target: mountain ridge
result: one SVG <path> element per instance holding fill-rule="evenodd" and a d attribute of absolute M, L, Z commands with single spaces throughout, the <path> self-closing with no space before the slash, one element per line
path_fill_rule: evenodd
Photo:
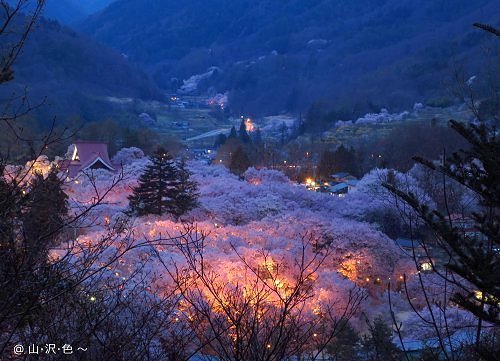
<path fill-rule="evenodd" d="M 147 74 L 142 71 L 135 65 L 128 62 L 124 56 L 89 37 L 81 34 L 55 21 L 41 18 L 14 65 L 14 79 L 0 88 L 0 96 L 7 98 L 13 93 L 23 94 L 26 89 L 33 105 L 43 102 L 51 106 L 37 107 L 33 113 L 42 126 L 50 123 L 53 117 L 64 117 L 75 115 L 95 121 L 102 109 L 104 118 L 106 106 L 98 106 L 97 100 L 109 97 L 127 97 L 145 99 L 163 99 L 164 95 Z"/>
<path fill-rule="evenodd" d="M 425 101 L 438 96 L 444 90 L 438 86 L 450 68 L 449 60 L 453 55 L 462 60 L 475 52 L 488 41 L 487 37 L 474 30 L 471 25 L 476 21 L 498 21 L 494 15 L 500 13 L 500 4 L 491 0 L 479 0 L 473 3 L 465 0 L 425 0 L 417 3 L 407 0 L 385 0 L 376 2 L 365 0 L 344 1 L 322 0 L 292 0 L 286 3 L 269 0 L 213 0 L 209 1 L 191 0 L 183 2 L 151 0 L 121 0 L 92 16 L 79 25 L 79 29 L 108 45 L 123 52 L 152 75 L 160 87 L 174 91 L 182 85 L 181 81 L 215 66 L 222 70 L 202 82 L 199 91 L 229 92 L 231 105 L 238 111 L 269 114 L 284 111 L 304 111 L 308 105 L 320 98 L 332 99 L 340 106 L 351 109 L 360 106 L 368 111 L 366 102 L 402 109 L 409 106 L 410 102 Z M 395 82 L 394 87 L 387 87 L 383 81 Z M 478 66 L 473 58 L 471 70 Z"/>

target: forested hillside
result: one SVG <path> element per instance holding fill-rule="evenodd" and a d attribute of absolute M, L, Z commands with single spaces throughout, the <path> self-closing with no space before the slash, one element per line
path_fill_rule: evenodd
<path fill-rule="evenodd" d="M 49 123 L 52 118 L 77 114 L 83 119 L 95 120 L 101 110 L 98 100 L 105 96 L 122 97 L 130 97 L 146 99 L 160 99 L 162 94 L 149 76 L 130 63 L 120 54 L 98 43 L 89 37 L 81 35 L 70 29 L 65 27 L 54 21 L 42 20 L 30 37 L 14 68 L 15 76 L 14 81 L 0 89 L 0 96 L 9 98 L 12 93 L 23 94 L 26 88 L 32 104 L 37 104 L 45 99 L 46 106 L 38 108 L 32 115 L 43 125 Z M 106 104 L 106 110 L 110 113 L 110 105 Z M 6 37 L 3 42 L 10 41 Z"/>
<path fill-rule="evenodd" d="M 301 112 L 320 97 L 348 109 L 372 110 L 380 107 L 405 108 L 417 101 L 434 101 L 443 94 L 443 82 L 450 74 L 450 63 L 467 63 L 473 69 L 477 64 L 478 54 L 490 37 L 472 28 L 472 23 L 479 21 L 497 23 L 496 14 L 500 13 L 500 3 L 492 0 L 427 0 L 416 2 L 408 0 L 300 0 L 282 1 L 264 0 L 253 1 L 197 0 L 184 1 L 160 0 L 123 0 L 112 4 L 104 10 L 81 23 L 80 29 L 127 54 L 134 61 L 145 67 L 161 87 L 174 91 L 182 85 L 182 81 L 196 74 L 204 73 L 214 65 L 218 69 L 199 84 L 198 91 L 203 93 L 210 87 L 219 92 L 230 91 L 230 100 L 234 109 L 261 114 L 284 111 Z"/>

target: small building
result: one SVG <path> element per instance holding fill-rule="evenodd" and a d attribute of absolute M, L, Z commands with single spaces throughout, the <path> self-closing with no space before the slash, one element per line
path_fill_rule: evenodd
<path fill-rule="evenodd" d="M 329 187 L 331 194 L 337 196 L 342 197 L 349 192 L 356 188 L 359 180 L 355 177 L 346 172 L 341 172 L 330 175 L 333 185 Z"/>
<path fill-rule="evenodd" d="M 72 153 L 71 158 L 65 160 L 60 163 L 60 167 L 61 171 L 66 171 L 69 178 L 74 178 L 81 172 L 91 169 L 105 169 L 115 173 L 118 167 L 111 162 L 108 152 L 107 144 L 99 142 L 87 141 L 75 141 Z"/>
<path fill-rule="evenodd" d="M 399 238 L 398 238 L 394 241 L 397 246 L 406 254 L 412 256 L 414 251 L 415 253 L 416 254 L 420 255 L 424 254 L 424 250 L 419 240 L 415 240 L 401 237 Z"/>
<path fill-rule="evenodd" d="M 453 227 L 457 229 L 462 232 L 465 237 L 469 239 L 473 239 L 482 241 L 486 241 L 487 237 L 482 233 L 480 231 L 477 227 L 476 222 L 470 217 L 465 216 L 461 214 L 452 214 L 448 217 L 445 218 L 452 222 Z"/>
<path fill-rule="evenodd" d="M 350 179 L 345 182 L 348 186 L 348 190 L 349 192 L 356 188 L 359 182 L 359 180 L 357 179 Z"/>
<path fill-rule="evenodd" d="M 343 197 L 348 193 L 349 189 L 349 187 L 347 183 L 339 183 L 329 187 L 329 192 L 333 195 L 339 197 Z"/>
<path fill-rule="evenodd" d="M 195 160 L 204 160 L 209 162 L 209 163 L 216 157 L 216 153 L 217 153 L 215 149 L 207 148 L 191 148 L 190 150 Z"/>
<path fill-rule="evenodd" d="M 435 264 L 435 260 L 429 257 L 422 245 L 420 240 L 414 240 L 400 237 L 394 241 L 397 246 L 401 249 L 404 254 L 410 257 L 415 256 L 417 262 L 419 266 L 419 271 L 426 272 L 433 272 Z"/>

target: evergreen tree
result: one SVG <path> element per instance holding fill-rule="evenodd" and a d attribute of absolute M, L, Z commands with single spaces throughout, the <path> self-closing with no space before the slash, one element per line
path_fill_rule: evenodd
<path fill-rule="evenodd" d="M 370 333 L 362 338 L 362 350 L 365 355 L 367 360 L 372 361 L 397 361 L 401 360 L 401 352 L 392 341 L 392 330 L 381 317 L 377 317 L 373 322 L 369 324 Z"/>
<path fill-rule="evenodd" d="M 216 149 L 222 145 L 226 143 L 227 139 L 227 137 L 226 135 L 221 133 L 222 134 L 218 134 L 215 140 L 214 144 L 214 148 L 216 148 Z"/>
<path fill-rule="evenodd" d="M 0 177 L 0 269 L 0 283 L 4 285 L 8 283 L 11 276 L 17 272 L 19 261 L 22 257 L 20 249 L 26 249 L 22 244 L 19 248 L 18 238 L 19 230 L 19 221 L 24 200 L 22 196 L 21 190 L 14 181 L 7 181 L 5 177 Z M 0 300 L 2 300 L 5 292 L 10 292 L 10 289 L 5 289 L 3 285 L 0 291 Z M 3 168 L 0 166 L 0 173 L 3 173 Z"/>
<path fill-rule="evenodd" d="M 47 259 L 49 250 L 56 243 L 65 223 L 68 210 L 67 197 L 61 188 L 62 182 L 57 176 L 57 172 L 53 169 L 45 179 L 42 174 L 36 174 L 26 190 L 22 191 L 18 184 L 14 181 L 0 180 L 0 282 L 3 286 L 0 290 L 0 306 L 6 307 L 6 302 L 13 312 L 19 312 L 29 304 L 31 308 L 39 297 L 40 285 L 47 288 L 46 278 L 53 275 L 46 272 L 51 264 Z M 8 300 L 17 300 L 9 305 Z"/>
<path fill-rule="evenodd" d="M 250 161 L 248 156 L 243 148 L 240 145 L 232 155 L 230 161 L 229 168 L 231 172 L 241 177 L 244 172 L 251 166 Z"/>
<path fill-rule="evenodd" d="M 178 173 L 174 161 L 168 152 L 164 148 L 160 148 L 149 157 L 152 164 L 146 167 L 145 172 L 140 176 L 138 186 L 134 188 L 133 193 L 129 198 L 129 206 L 132 213 L 140 216 L 149 214 L 162 215 L 167 212 L 175 213 L 176 209 L 177 188 L 179 183 L 178 178 Z"/>
<path fill-rule="evenodd" d="M 51 247 L 56 241 L 57 237 L 62 230 L 68 211 L 67 196 L 62 189 L 62 181 L 58 176 L 56 170 L 52 170 L 45 179 L 42 174 L 36 174 L 30 185 L 30 189 L 25 206 L 27 210 L 23 215 L 23 224 L 26 241 L 37 247 Z"/>
<path fill-rule="evenodd" d="M 246 129 L 246 124 L 244 119 L 242 119 L 239 130 L 239 136 L 240 140 L 244 143 L 249 143 L 250 141 L 250 137 Z"/>
<path fill-rule="evenodd" d="M 237 138 L 237 134 L 236 130 L 234 126 L 232 126 L 230 132 L 230 133 L 227 138 L 228 140 L 231 139 L 235 139 Z"/>
<path fill-rule="evenodd" d="M 360 359 L 358 355 L 360 338 L 356 332 L 349 323 L 346 323 L 338 334 L 332 342 L 327 346 L 327 350 L 328 354 L 332 356 L 332 360 L 337 361 L 348 361 Z"/>
<path fill-rule="evenodd" d="M 463 220 L 454 221 L 450 214 L 444 214 L 436 210 L 429 209 L 426 205 L 420 203 L 415 195 L 401 190 L 386 182 L 385 187 L 409 204 L 426 223 L 436 236 L 437 244 L 450 256 L 446 268 L 466 281 L 459 283 L 461 291 L 453 295 L 452 300 L 463 308 L 469 311 L 477 317 L 476 340 L 476 349 L 485 360 L 492 359 L 490 353 L 484 350 L 481 333 L 484 320 L 500 327 L 500 305 L 498 301 L 500 297 L 500 263 L 498 253 L 500 246 L 500 144 L 495 128 L 491 129 L 484 125 L 466 125 L 452 120 L 449 125 L 470 144 L 469 148 L 455 153 L 446 159 L 439 165 L 421 158 L 414 158 L 417 162 L 457 182 L 475 194 L 480 206 L 477 211 L 465 213 L 462 217 L 470 217 L 472 223 L 469 227 L 478 231 L 472 234 L 464 229 Z M 454 276 L 449 282 L 457 282 L 459 278 Z"/>
<path fill-rule="evenodd" d="M 197 189 L 197 184 L 190 179 L 192 173 L 186 168 L 184 160 L 182 160 L 177 164 L 178 182 L 176 189 L 177 194 L 175 200 L 175 208 L 173 212 L 177 217 L 179 217 L 190 210 L 196 207 L 198 202 L 197 201 L 198 196 Z"/>

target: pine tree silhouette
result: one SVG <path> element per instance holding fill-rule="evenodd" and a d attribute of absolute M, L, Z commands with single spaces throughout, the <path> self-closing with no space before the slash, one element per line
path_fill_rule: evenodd
<path fill-rule="evenodd" d="M 242 119 L 239 130 L 239 137 L 241 141 L 245 143 L 249 143 L 250 141 L 250 137 L 246 129 L 246 124 L 244 119 Z"/>
<path fill-rule="evenodd" d="M 129 205 L 131 213 L 140 216 L 149 214 L 162 215 L 166 213 L 174 213 L 176 209 L 177 186 L 179 186 L 178 173 L 174 161 L 168 152 L 164 149 L 160 148 L 153 154 L 150 157 L 152 164 L 146 167 L 145 172 L 140 176 L 138 186 L 133 190 L 133 194 L 129 198 Z"/>
<path fill-rule="evenodd" d="M 228 139 L 233 139 L 237 138 L 237 134 L 236 130 L 234 126 L 233 125 L 227 138 Z"/>
<path fill-rule="evenodd" d="M 62 181 L 57 175 L 57 170 L 52 170 L 45 179 L 42 174 L 36 174 L 30 185 L 30 191 L 28 192 L 25 206 L 27 210 L 23 215 L 23 222 L 25 237 L 27 242 L 48 247 L 53 245 L 64 224 L 64 220 L 68 213 L 67 196 L 62 189 Z"/>
<path fill-rule="evenodd" d="M 373 361 L 397 361 L 401 360 L 401 352 L 398 348 L 392 341 L 392 330 L 379 315 L 372 323 L 369 323 L 369 334 L 364 336 L 362 340 L 362 348 L 367 357 L 366 359 Z"/>
<path fill-rule="evenodd" d="M 239 146 L 233 154 L 232 154 L 229 166 L 230 171 L 235 174 L 240 176 L 241 177 L 244 172 L 251 166 L 250 161 L 243 147 Z"/>
<path fill-rule="evenodd" d="M 177 163 L 178 182 L 176 190 L 177 194 L 175 198 L 175 208 L 173 213 L 178 217 L 179 217 L 197 206 L 198 202 L 197 201 L 198 196 L 197 189 L 197 184 L 190 179 L 192 174 L 186 167 L 183 159 Z"/>

